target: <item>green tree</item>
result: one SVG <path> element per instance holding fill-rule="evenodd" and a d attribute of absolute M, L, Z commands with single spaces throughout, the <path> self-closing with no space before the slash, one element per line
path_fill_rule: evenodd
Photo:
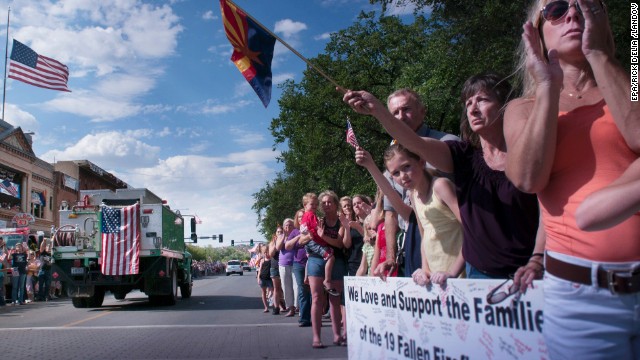
<path fill-rule="evenodd" d="M 450 33 L 452 42 L 458 42 L 458 36 L 476 35 L 466 38 L 472 43 L 474 38 L 479 40 L 476 44 L 480 47 L 487 46 L 486 53 L 490 55 L 496 40 L 511 38 L 515 32 L 514 42 L 519 42 L 523 24 L 526 19 L 526 11 L 532 0 L 523 2 L 502 0 L 476 1 L 461 0 L 370 0 L 371 4 L 380 4 L 383 13 L 387 11 L 390 4 L 395 3 L 401 6 L 411 4 L 415 6 L 416 13 L 424 11 L 431 13 L 431 18 L 441 23 L 446 27 L 455 31 Z M 609 18 L 613 36 L 616 42 L 616 57 L 625 69 L 629 69 L 630 61 L 630 49 L 631 37 L 629 15 L 630 17 L 630 3 L 626 0 L 609 0 L 604 1 Z M 505 53 L 508 54 L 515 50 L 515 47 Z M 500 36 L 500 32 L 504 32 L 504 37 Z"/>

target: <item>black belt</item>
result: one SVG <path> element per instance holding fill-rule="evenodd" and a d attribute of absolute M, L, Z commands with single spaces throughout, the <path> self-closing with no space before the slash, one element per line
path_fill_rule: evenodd
<path fill-rule="evenodd" d="M 640 291 L 640 267 L 628 270 L 605 270 L 598 267 L 597 274 L 597 284 L 599 287 L 609 289 L 612 294 L 620 293 L 621 294 L 628 294 L 635 293 Z M 551 256 L 547 255 L 545 261 L 545 267 L 546 271 L 555 276 L 568 281 L 588 285 L 592 285 L 591 268 L 564 262 Z"/>

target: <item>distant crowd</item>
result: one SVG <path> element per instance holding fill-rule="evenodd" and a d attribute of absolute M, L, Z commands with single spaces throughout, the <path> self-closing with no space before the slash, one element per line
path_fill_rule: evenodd
<path fill-rule="evenodd" d="M 223 273 L 225 270 L 225 266 L 223 262 L 217 261 L 194 260 L 191 266 L 191 270 L 193 278 L 197 278 L 207 276 L 215 275 Z"/>

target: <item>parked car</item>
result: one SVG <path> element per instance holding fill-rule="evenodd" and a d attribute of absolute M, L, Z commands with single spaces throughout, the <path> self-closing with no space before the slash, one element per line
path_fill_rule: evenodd
<path fill-rule="evenodd" d="M 226 276 L 228 276 L 231 274 L 236 273 L 240 275 L 243 275 L 243 269 L 240 261 L 238 260 L 230 260 L 227 262 L 226 271 Z"/>

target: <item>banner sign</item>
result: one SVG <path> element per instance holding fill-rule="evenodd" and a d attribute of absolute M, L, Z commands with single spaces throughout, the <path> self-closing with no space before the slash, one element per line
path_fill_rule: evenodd
<path fill-rule="evenodd" d="M 28 213 L 17 213 L 12 219 L 12 223 L 14 223 L 19 227 L 25 227 L 35 222 L 35 220 L 34 216 Z"/>
<path fill-rule="evenodd" d="M 468 279 L 449 279 L 445 288 L 435 285 L 426 287 L 416 285 L 411 278 L 387 278 L 386 282 L 374 277 L 345 277 L 345 289 L 347 336 L 349 340 L 348 354 L 350 359 L 470 360 L 483 359 L 548 359 L 547 350 L 542 334 L 543 318 L 543 298 L 541 281 L 534 282 L 534 288 L 522 294 L 511 289 L 512 281 Z"/>

